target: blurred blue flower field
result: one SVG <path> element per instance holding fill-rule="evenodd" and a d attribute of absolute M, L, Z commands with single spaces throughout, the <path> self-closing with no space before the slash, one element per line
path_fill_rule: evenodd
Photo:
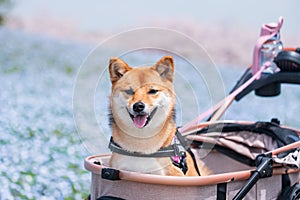
<path fill-rule="evenodd" d="M 0 170 L 1 176 L 0 199 L 82 199 L 89 193 L 89 173 L 83 169 L 83 160 L 88 154 L 81 144 L 73 121 L 72 108 L 72 94 L 73 82 L 78 68 L 89 50 L 88 47 L 74 45 L 23 33 L 0 28 L 0 39 L 1 43 L 0 50 L 0 101 L 1 105 L 0 118 Z"/>

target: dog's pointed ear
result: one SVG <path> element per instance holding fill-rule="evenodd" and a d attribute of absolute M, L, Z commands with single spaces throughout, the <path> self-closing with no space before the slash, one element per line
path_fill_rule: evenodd
<path fill-rule="evenodd" d="M 129 65 L 120 59 L 115 57 L 111 57 L 109 63 L 109 70 L 111 82 L 114 83 L 120 79 L 124 74 L 132 69 L 132 68 L 128 66 Z"/>
<path fill-rule="evenodd" d="M 174 76 L 174 61 L 172 56 L 165 56 L 162 58 L 153 66 L 156 71 L 160 74 L 160 76 L 172 82 L 173 82 Z"/>

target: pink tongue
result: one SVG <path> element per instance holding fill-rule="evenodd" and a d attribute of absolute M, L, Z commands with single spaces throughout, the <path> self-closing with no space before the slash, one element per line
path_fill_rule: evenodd
<path fill-rule="evenodd" d="M 145 115 L 138 115 L 134 117 L 133 121 L 135 126 L 139 128 L 143 128 L 145 125 L 147 120 L 147 116 Z"/>

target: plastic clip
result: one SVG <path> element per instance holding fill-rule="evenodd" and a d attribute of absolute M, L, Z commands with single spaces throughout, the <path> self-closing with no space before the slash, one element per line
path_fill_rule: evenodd
<path fill-rule="evenodd" d="M 103 168 L 102 171 L 101 177 L 104 179 L 115 181 L 116 180 L 121 180 L 119 176 L 120 171 L 115 169 L 109 168 Z"/>

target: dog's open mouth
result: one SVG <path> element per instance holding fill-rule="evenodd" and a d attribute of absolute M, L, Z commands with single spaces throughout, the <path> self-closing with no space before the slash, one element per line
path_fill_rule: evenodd
<path fill-rule="evenodd" d="M 130 116 L 133 121 L 134 125 L 138 128 L 142 128 L 146 126 L 151 120 L 155 113 L 157 109 L 157 108 L 158 107 L 154 108 L 152 112 L 149 114 L 144 113 L 142 112 L 143 113 L 134 114 L 134 115 L 129 112 L 128 112 Z"/>

